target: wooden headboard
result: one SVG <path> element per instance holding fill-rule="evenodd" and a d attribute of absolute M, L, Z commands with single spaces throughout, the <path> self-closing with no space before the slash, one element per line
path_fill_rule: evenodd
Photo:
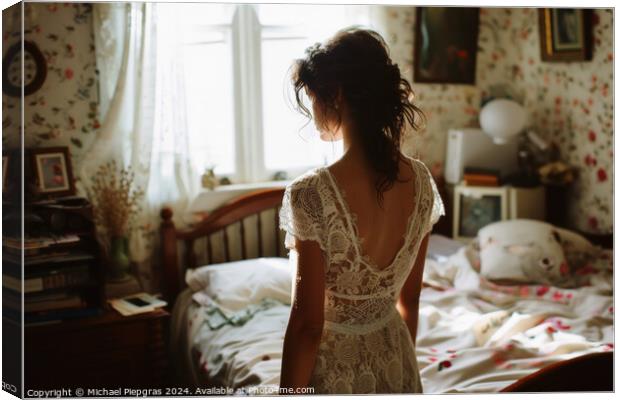
<path fill-rule="evenodd" d="M 160 230 L 163 268 L 163 294 L 166 301 L 172 307 L 177 296 L 185 285 L 184 277 L 186 269 L 214 263 L 214 249 L 212 245 L 212 235 L 221 232 L 223 241 L 224 262 L 233 261 L 231 246 L 230 231 L 233 225 L 240 237 L 237 246 L 241 248 L 241 259 L 252 258 L 249 254 L 249 243 L 246 239 L 247 223 L 250 218 L 255 219 L 255 230 L 257 241 L 257 257 L 270 255 L 285 256 L 285 251 L 279 230 L 278 213 L 284 193 L 284 188 L 275 188 L 256 191 L 230 201 L 210 214 L 196 225 L 186 229 L 176 229 L 172 219 L 173 213 L 170 208 L 164 208 L 161 212 L 162 221 Z M 273 249 L 265 249 L 264 220 L 265 211 L 273 211 Z M 204 260 L 199 260 L 196 250 L 197 241 L 204 241 Z"/>

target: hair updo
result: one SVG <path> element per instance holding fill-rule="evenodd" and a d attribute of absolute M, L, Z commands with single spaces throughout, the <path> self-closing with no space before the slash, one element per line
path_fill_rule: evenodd
<path fill-rule="evenodd" d="M 292 75 L 297 109 L 308 118 L 313 117 L 302 101 L 301 92 L 305 87 L 313 96 L 313 100 L 331 115 L 338 115 L 336 102 L 340 93 L 350 112 L 367 159 L 378 175 L 375 185 L 379 203 L 382 204 L 383 192 L 390 189 L 398 178 L 401 141 L 406 122 L 417 130 L 416 116 L 424 117 L 422 111 L 412 103 L 413 93 L 411 86 L 401 75 L 398 65 L 390 59 L 387 45 L 381 36 L 375 31 L 353 27 L 340 31 L 323 45 L 318 43 L 306 49 L 306 57 L 296 60 L 293 66 Z"/>

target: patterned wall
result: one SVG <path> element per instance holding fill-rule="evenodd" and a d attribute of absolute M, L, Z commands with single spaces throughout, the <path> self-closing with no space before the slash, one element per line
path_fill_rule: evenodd
<path fill-rule="evenodd" d="M 552 63 L 540 61 L 537 9 L 481 8 L 476 85 L 414 84 L 418 102 L 427 115 L 426 128 L 418 134 L 409 134 L 404 150 L 423 159 L 437 172 L 442 171 L 447 130 L 454 127 L 477 126 L 480 99 L 498 85 L 522 99 L 530 113 L 533 126 L 542 137 L 558 142 L 564 159 L 579 169 L 579 178 L 572 188 L 568 202 L 573 227 L 587 232 L 612 232 L 613 132 L 613 18 L 611 10 L 597 10 L 594 15 L 594 59 L 588 62 Z M 98 127 L 96 73 L 92 26 L 92 10 L 89 4 L 27 3 L 27 8 L 32 11 L 26 22 L 31 28 L 26 34 L 27 38 L 36 41 L 48 60 L 49 74 L 43 88 L 26 99 L 26 141 L 28 145 L 69 145 L 75 160 L 96 134 Z M 412 82 L 415 7 L 388 7 L 387 36 L 393 57 Z M 17 102 L 3 94 L 3 130 L 17 130 L 18 122 L 9 111 Z M 4 21 L 3 42 L 14 41 L 7 32 L 11 25 Z M 10 145 L 8 136 L 3 134 L 3 142 Z"/>
<path fill-rule="evenodd" d="M 97 81 L 92 24 L 92 5 L 84 3 L 26 3 L 25 16 L 25 39 L 34 41 L 42 52 L 47 62 L 47 78 L 41 89 L 25 98 L 25 146 L 69 146 L 75 164 L 81 151 L 95 136 L 100 123 L 98 119 L 98 107 Z M 19 131 L 19 119 L 6 112 L 14 108 L 18 99 L 3 95 L 3 128 L 8 134 L 3 135 L 3 146 L 13 147 L 17 145 L 18 135 L 9 133 Z M 17 40 L 9 34 L 10 21 L 4 20 L 3 25 L 3 49 Z"/>
<path fill-rule="evenodd" d="M 578 169 L 579 178 L 572 187 L 568 198 L 570 219 L 569 226 L 583 231 L 608 233 L 613 231 L 612 199 L 613 165 L 613 20 L 612 10 L 596 10 L 594 14 L 594 53 L 592 61 L 584 62 L 558 63 L 541 62 L 537 10 L 530 8 L 509 9 L 503 8 L 481 8 L 476 80 L 476 85 L 414 84 L 418 102 L 427 115 L 426 128 L 418 134 L 410 136 L 405 145 L 405 151 L 420 157 L 436 172 L 442 171 L 444 161 L 447 129 L 455 127 L 478 126 L 479 101 L 497 87 L 523 101 L 530 115 L 532 127 L 543 137 L 558 144 L 564 160 Z M 392 54 L 413 82 L 413 51 L 415 11 L 412 7 L 391 7 L 389 12 L 390 28 L 388 39 L 392 44 Z"/>

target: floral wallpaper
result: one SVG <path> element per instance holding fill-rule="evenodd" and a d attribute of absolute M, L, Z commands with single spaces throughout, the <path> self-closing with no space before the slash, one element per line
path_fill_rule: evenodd
<path fill-rule="evenodd" d="M 43 54 L 47 62 L 47 77 L 42 87 L 38 91 L 24 98 L 25 145 L 34 147 L 43 146 L 69 146 L 74 163 L 81 151 L 95 136 L 99 127 L 98 110 L 97 78 L 92 27 L 92 5 L 85 3 L 25 3 L 25 39 L 35 42 Z M 9 147 L 18 146 L 19 118 L 9 111 L 15 108 L 19 99 L 3 94 L 3 145 Z M 18 40 L 10 32 L 10 16 L 3 14 L 3 50 Z"/>
<path fill-rule="evenodd" d="M 427 115 L 426 126 L 420 133 L 409 134 L 403 150 L 423 159 L 437 173 L 441 173 L 444 164 L 447 129 L 458 127 L 477 127 L 481 99 L 492 93 L 505 92 L 522 101 L 529 113 L 531 125 L 542 137 L 559 145 L 561 158 L 577 169 L 578 178 L 571 188 L 568 195 L 569 227 L 592 233 L 609 233 L 613 231 L 613 92 L 613 15 L 611 9 L 596 9 L 593 15 L 594 35 L 593 60 L 585 62 L 541 62 L 538 28 L 538 11 L 534 8 L 481 8 L 476 79 L 476 85 L 421 84 L 413 82 L 413 54 L 415 11 L 414 7 L 389 7 L 388 16 L 390 22 L 387 34 L 394 58 L 413 83 L 418 103 Z"/>
<path fill-rule="evenodd" d="M 6 151 L 8 143 L 15 143 L 14 148 L 20 141 L 19 121 L 21 117 L 21 99 L 6 97 L 3 92 L 2 103 L 2 135 L 3 151 Z M 2 11 L 2 33 L 3 37 L 2 48 L 3 56 L 13 44 L 21 42 L 21 4 L 17 3 L 7 8 Z"/>

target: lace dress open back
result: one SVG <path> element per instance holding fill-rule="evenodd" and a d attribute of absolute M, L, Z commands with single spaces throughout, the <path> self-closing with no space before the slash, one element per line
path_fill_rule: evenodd
<path fill-rule="evenodd" d="M 414 201 L 413 211 L 409 218 L 404 244 L 388 267 L 379 270 L 362 252 L 354 218 L 349 211 L 343 196 L 329 170 L 325 167 L 314 169 L 294 180 L 286 189 L 280 213 L 280 227 L 286 231 L 285 246 L 291 250 L 290 257 L 295 258 L 295 239 L 316 241 L 323 251 L 325 263 L 325 286 L 324 327 L 315 365 L 309 385 L 318 393 L 344 394 L 351 393 L 422 393 L 422 387 L 413 343 L 406 325 L 396 309 L 397 300 L 416 258 L 421 241 L 444 211 L 443 204 L 431 175 L 425 165 L 420 160 L 410 159 L 414 175 L 414 198 L 402 201 Z"/>

